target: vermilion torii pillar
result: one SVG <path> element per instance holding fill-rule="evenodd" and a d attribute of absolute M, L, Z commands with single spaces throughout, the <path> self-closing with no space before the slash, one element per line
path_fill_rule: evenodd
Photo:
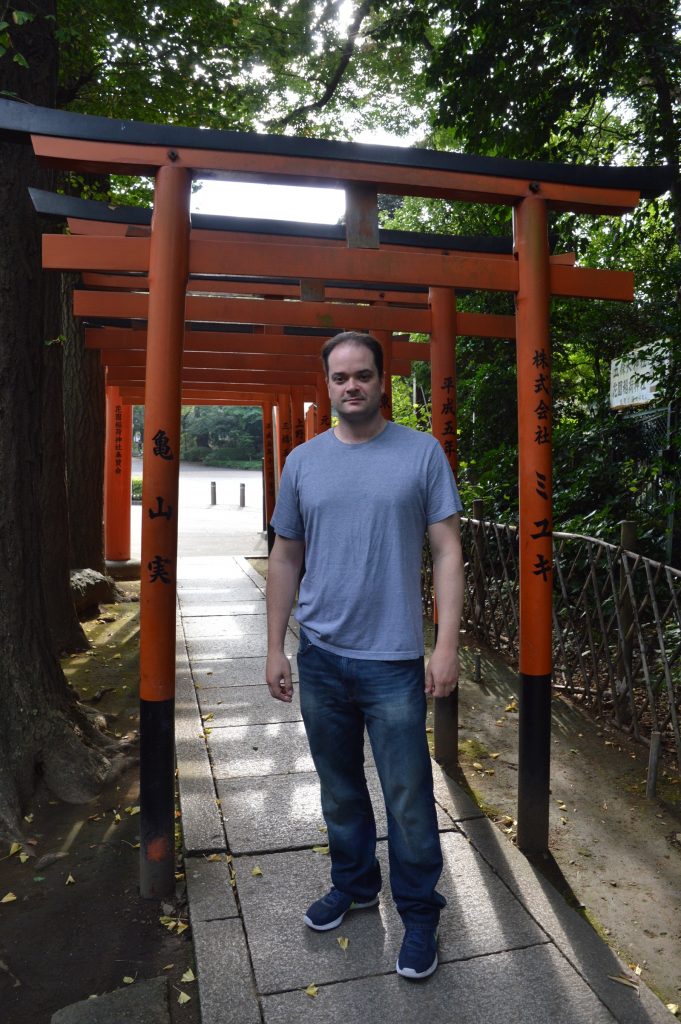
<path fill-rule="evenodd" d="M 189 209 L 191 171 L 167 165 L 157 169 L 149 262 L 149 304 L 147 338 L 143 480 L 140 612 L 140 755 L 141 895 L 148 898 L 171 894 L 175 886 L 174 829 L 174 731 L 178 506 L 181 396 L 185 296 L 188 277 L 190 224 Z"/>
<path fill-rule="evenodd" d="M 328 429 L 331 425 L 331 405 L 326 380 L 324 375 L 321 371 L 317 376 L 316 392 L 317 398 L 316 403 L 317 407 L 316 416 L 316 432 L 321 433 Z"/>
<path fill-rule="evenodd" d="M 538 193 L 522 200 L 514 209 L 514 239 L 520 279 L 516 299 L 516 334 L 518 411 L 520 615 L 520 681 L 518 795 L 518 847 L 529 855 L 546 852 L 549 823 L 552 645 L 552 588 L 553 564 L 552 515 L 552 434 L 551 361 L 549 324 L 550 276 L 546 203 Z"/>
<path fill-rule="evenodd" d="M 305 442 L 305 423 L 304 402 L 303 389 L 293 386 L 291 387 L 291 415 L 292 437 L 292 447 L 297 446 Z"/>
<path fill-rule="evenodd" d="M 270 523 L 274 510 L 276 494 L 274 448 L 273 413 L 273 401 L 266 401 L 262 403 L 263 426 L 263 481 L 266 528 L 268 536 L 268 551 L 274 543 Z"/>
<path fill-rule="evenodd" d="M 132 405 L 123 402 L 118 388 L 106 386 L 105 470 L 104 475 L 104 516 L 105 558 L 109 561 L 129 561 L 131 552 L 131 534 L 130 511 L 131 489 L 132 425 Z"/>
<path fill-rule="evenodd" d="M 429 288 L 429 299 L 432 320 L 431 341 L 431 405 L 432 435 L 440 441 L 453 473 L 457 473 L 456 366 L 456 302 L 454 288 Z M 458 756 L 458 687 L 447 697 L 434 699 L 434 756 L 439 763 L 448 766 L 457 762 Z M 437 606 L 434 610 L 435 629 L 437 630 Z"/>
<path fill-rule="evenodd" d="M 278 476 L 280 479 L 285 461 L 293 446 L 292 433 L 291 400 L 290 391 L 278 393 L 277 400 L 277 434 L 278 468 Z"/>
<path fill-rule="evenodd" d="M 457 451 L 456 346 L 457 327 L 456 318 L 456 301 L 454 288 L 430 288 L 429 295 L 432 319 L 431 348 L 431 401 L 432 433 L 440 442 L 454 474 L 458 472 Z"/>

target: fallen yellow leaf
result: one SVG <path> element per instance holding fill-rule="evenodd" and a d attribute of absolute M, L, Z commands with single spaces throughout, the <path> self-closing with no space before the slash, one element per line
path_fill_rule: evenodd
<path fill-rule="evenodd" d="M 129 976 L 125 976 L 124 978 L 123 976 L 123 983 L 126 984 L 133 984 L 135 979 L 133 977 Z"/>
<path fill-rule="evenodd" d="M 65 882 L 66 885 L 75 884 L 75 878 L 71 875 L 73 874 L 69 874 Z"/>
<path fill-rule="evenodd" d="M 328 855 L 329 851 L 328 845 L 326 846 L 313 846 L 312 851 L 318 854 Z"/>
<path fill-rule="evenodd" d="M 25 863 L 30 859 L 28 854 L 24 852 L 23 852 L 19 854 L 19 859 L 21 863 Z"/>
<path fill-rule="evenodd" d="M 337 937 L 337 941 L 339 945 L 342 950 L 347 950 L 349 943 L 349 939 L 346 937 Z"/>
<path fill-rule="evenodd" d="M 22 849 L 22 845 L 17 842 L 13 842 L 10 847 L 9 855 L 10 857 L 17 853 Z"/>
<path fill-rule="evenodd" d="M 9 891 L 0 901 L 0 903 L 8 903 L 16 900 L 17 898 L 15 894 Z"/>
<path fill-rule="evenodd" d="M 173 969 L 174 968 L 174 964 L 173 963 L 169 963 L 169 964 L 163 966 L 162 970 L 164 971 L 168 971 Z"/>
<path fill-rule="evenodd" d="M 224 860 L 224 855 L 217 853 L 206 856 L 206 860 L 210 862 L 218 862 Z"/>
<path fill-rule="evenodd" d="M 180 992 L 178 999 L 178 1004 L 185 1004 L 191 1000 L 191 996 L 184 992 Z"/>
<path fill-rule="evenodd" d="M 314 984 L 309 984 L 305 990 L 305 994 L 312 998 L 316 997 L 318 993 L 318 987 Z"/>
<path fill-rule="evenodd" d="M 211 712 L 201 716 L 203 721 L 209 721 L 214 719 L 215 715 Z"/>
<path fill-rule="evenodd" d="M 474 769 L 482 771 L 484 769 L 483 768 L 482 764 L 476 761 L 471 764 Z"/>
<path fill-rule="evenodd" d="M 178 922 L 177 927 L 177 932 L 178 936 L 180 934 L 189 928 L 189 924 L 182 922 Z"/>
<path fill-rule="evenodd" d="M 196 979 L 192 969 L 190 968 L 181 976 L 181 981 L 187 983 L 195 981 Z"/>
<path fill-rule="evenodd" d="M 667 1003 L 666 1007 L 672 1014 L 677 1015 L 679 1011 L 679 1004 L 673 1003 Z"/>
<path fill-rule="evenodd" d="M 488 756 L 490 756 L 490 758 L 495 760 L 495 759 L 499 758 L 500 754 L 498 753 L 492 753 Z"/>
<path fill-rule="evenodd" d="M 263 873 L 259 866 L 254 866 L 251 872 L 251 873 L 253 877 L 261 877 Z"/>

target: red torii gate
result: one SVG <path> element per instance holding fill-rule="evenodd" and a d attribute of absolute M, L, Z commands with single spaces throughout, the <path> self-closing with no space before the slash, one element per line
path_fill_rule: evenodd
<path fill-rule="evenodd" d="M 193 176 L 342 186 L 348 195 L 348 249 L 320 244 L 281 244 L 267 248 L 248 242 L 234 242 L 222 268 L 223 274 L 275 275 L 285 261 L 287 275 L 301 279 L 336 278 L 354 282 L 417 283 L 432 289 L 435 309 L 453 287 L 504 290 L 515 294 L 518 390 L 520 525 L 520 713 L 518 843 L 525 852 L 544 852 L 548 836 L 552 604 L 551 423 L 549 304 L 550 294 L 631 299 L 633 291 L 632 275 L 550 264 L 546 216 L 550 209 L 618 215 L 636 207 L 641 191 L 655 195 L 669 187 L 668 170 L 570 167 L 383 147 L 117 122 L 0 101 L 0 131 L 31 137 L 37 158 L 51 166 L 91 172 L 150 175 L 156 180 L 151 238 L 107 238 L 105 246 L 89 238 L 57 239 L 56 246 L 69 242 L 71 266 L 112 272 L 133 271 L 148 274 L 146 380 L 147 441 L 144 460 L 144 506 L 154 507 L 159 493 L 167 506 L 176 507 L 186 286 L 190 274 L 209 273 L 215 259 L 226 259 L 217 242 L 190 238 L 189 195 Z M 144 520 L 142 543 L 141 625 L 142 892 L 147 896 L 169 891 L 173 886 L 172 815 L 176 520 L 160 515 Z M 512 260 L 381 251 L 377 237 L 376 196 L 380 191 L 513 206 L 515 250 Z M 454 312 L 442 307 L 432 339 L 432 364 L 439 360 L 444 340 L 438 332 Z M 282 309 L 267 311 L 269 323 L 283 323 Z M 224 306 L 220 316 L 235 315 Z"/>

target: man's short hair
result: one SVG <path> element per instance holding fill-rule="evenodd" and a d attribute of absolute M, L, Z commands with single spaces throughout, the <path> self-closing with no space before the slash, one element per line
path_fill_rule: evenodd
<path fill-rule="evenodd" d="M 384 356 L 382 347 L 378 340 L 370 334 L 362 332 L 349 331 L 340 333 L 327 340 L 322 347 L 321 354 L 326 377 L 329 377 L 329 357 L 331 353 L 338 345 L 346 343 L 364 347 L 370 350 L 373 356 L 379 378 L 383 377 L 384 367 Z"/>

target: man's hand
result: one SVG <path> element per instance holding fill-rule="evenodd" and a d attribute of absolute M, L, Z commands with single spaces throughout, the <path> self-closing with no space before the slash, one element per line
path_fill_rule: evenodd
<path fill-rule="evenodd" d="M 288 659 L 283 651 L 279 651 L 273 654 L 268 654 L 266 664 L 266 681 L 272 697 L 284 702 L 291 703 L 293 696 L 293 688 L 291 668 Z"/>
<path fill-rule="evenodd" d="M 459 656 L 456 650 L 447 651 L 437 646 L 430 657 L 425 677 L 425 694 L 437 697 L 448 697 L 458 685 L 459 671 Z"/>

